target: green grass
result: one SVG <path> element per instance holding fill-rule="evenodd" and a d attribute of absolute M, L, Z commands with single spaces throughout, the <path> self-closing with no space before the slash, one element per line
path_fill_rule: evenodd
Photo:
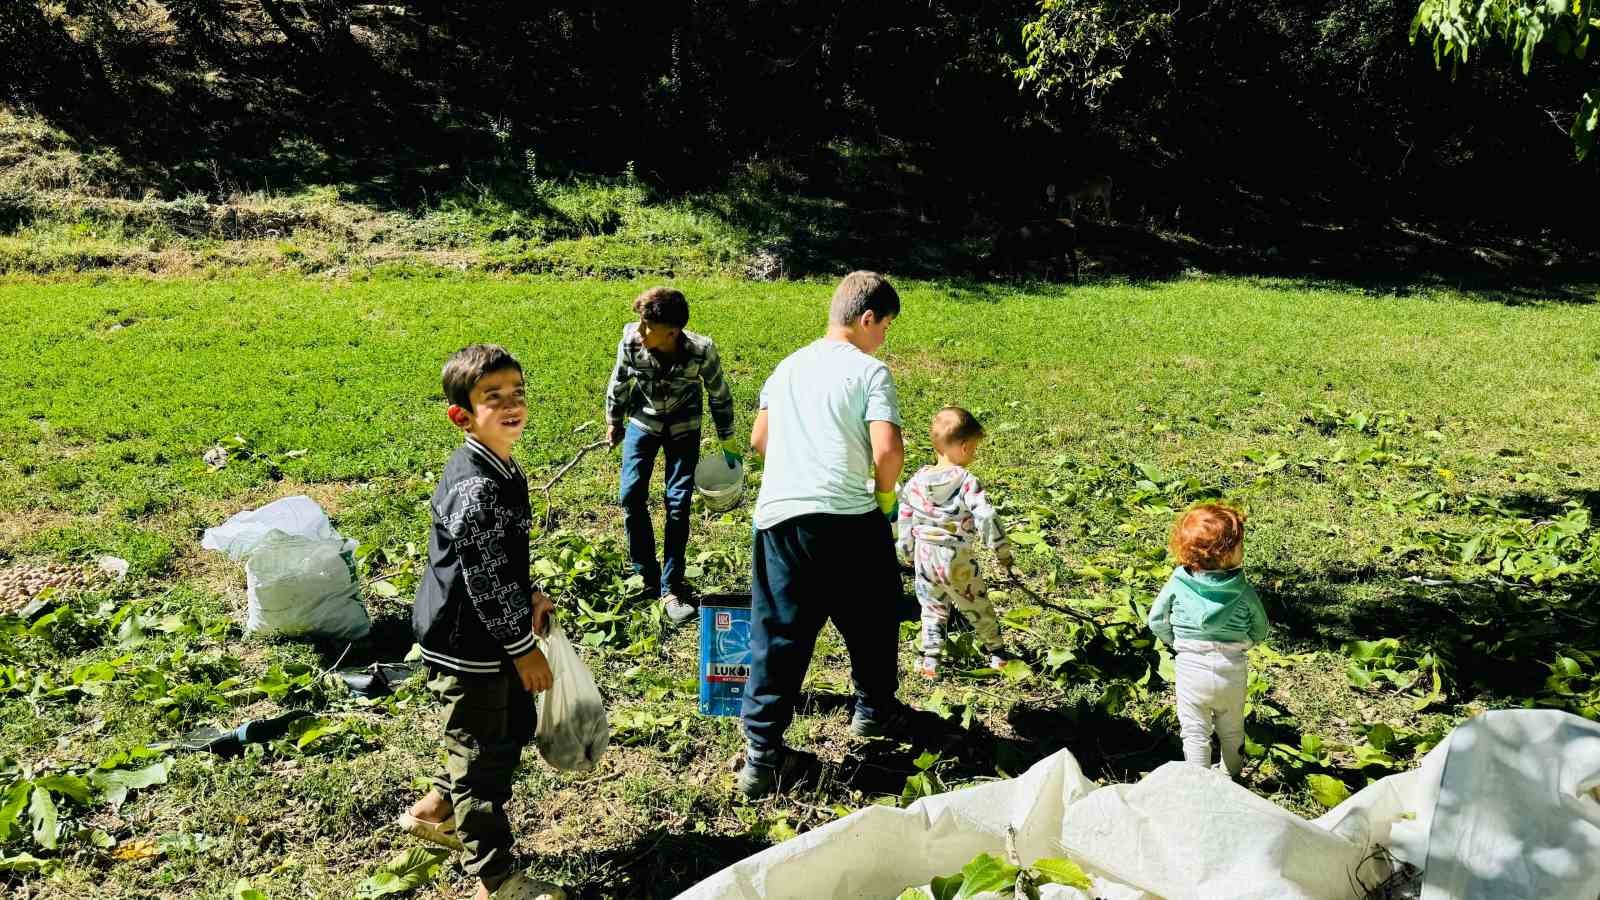
<path fill-rule="evenodd" d="M 232 761 L 176 755 L 167 784 L 133 792 L 122 808 L 63 806 L 84 833 L 50 855 L 14 832 L 0 849 L 60 859 L 50 896 L 224 896 L 240 877 L 272 896 L 341 896 L 408 841 L 388 825 L 435 767 L 432 707 L 416 684 L 394 702 L 365 707 L 311 677 L 278 701 L 218 684 L 255 685 L 272 669 L 330 666 L 342 648 L 242 640 L 243 573 L 197 548 L 202 528 L 277 496 L 308 490 L 335 513 L 335 526 L 360 541 L 367 574 L 389 576 L 399 597 L 368 596 L 380 637 L 355 655 L 405 652 L 408 595 L 435 473 L 458 439 L 443 418 L 437 371 L 450 351 L 475 340 L 503 342 L 524 361 L 533 413 L 518 457 L 536 484 L 597 433 L 602 391 L 630 298 L 649 282 L 457 277 L 428 274 L 311 281 L 284 275 L 177 280 L 108 277 L 0 282 L 0 449 L 0 565 L 121 555 L 133 564 L 130 582 L 55 600 L 67 613 L 29 634 L 4 633 L 4 664 L 61 686 L 99 661 L 116 674 L 95 692 L 0 689 L 0 772 L 80 771 L 119 751 L 211 721 L 226 724 L 288 704 L 310 706 L 346 730 L 299 749 L 283 743 Z M 1435 615 L 1497 595 L 1485 561 L 1453 538 L 1518 523 L 1502 545 L 1574 510 L 1594 510 L 1600 461 L 1600 313 L 1568 304 L 1509 306 L 1458 296 L 1381 297 L 1281 283 L 1200 278 L 1161 283 L 1037 290 L 950 283 L 902 283 L 905 310 L 884 353 L 901 388 L 912 467 L 930 460 L 924 422 L 946 402 L 978 410 L 992 436 L 977 464 L 1014 531 L 1041 538 L 1020 555 L 1029 582 L 1050 600 L 1115 617 L 1161 582 L 1163 541 L 1175 508 L 1218 492 L 1250 512 L 1247 563 L 1275 619 L 1274 650 L 1307 655 L 1257 667 L 1268 679 L 1252 733 L 1295 746 L 1307 734 L 1337 746 L 1308 763 L 1270 754 L 1252 770 L 1251 787 L 1300 812 L 1314 812 L 1304 775 L 1331 771 L 1353 786 L 1386 770 L 1352 762 L 1365 725 L 1442 729 L 1473 710 L 1538 700 L 1541 681 L 1496 676 L 1511 651 L 1490 646 L 1525 619 L 1511 604 L 1440 630 Z M 844 648 L 826 634 L 810 682 L 818 694 L 790 735 L 825 761 L 820 787 L 752 806 L 733 802 L 726 763 L 740 745 L 737 723 L 694 715 L 694 635 L 657 635 L 636 610 L 626 632 L 591 654 L 619 731 L 602 773 L 581 779 L 555 775 L 530 755 L 512 805 L 520 843 L 545 873 L 594 896 L 666 896 L 767 843 L 901 791 L 915 754 L 861 750 L 844 737 Z M 1131 625 L 1095 637 L 1013 593 L 997 598 L 1017 644 L 1042 653 L 1077 643 L 1107 658 L 1019 678 L 905 684 L 902 697 L 972 720 L 933 748 L 947 785 L 1016 771 L 1057 747 L 1070 746 L 1097 778 L 1135 778 L 1177 752 L 1166 692 L 1133 684 L 1126 705 L 1105 699 L 1119 679 L 1142 680 L 1149 649 Z M 677 279 L 693 305 L 692 327 L 718 339 L 746 433 L 762 379 L 783 356 L 819 333 L 831 285 Z M 537 534 L 535 554 L 562 569 L 561 583 L 589 601 L 610 596 L 620 578 L 615 457 L 592 455 L 555 489 L 555 533 Z M 1342 643 L 1394 635 L 1411 658 L 1431 646 L 1448 659 L 1446 695 L 1416 712 L 1413 692 L 1350 687 Z M 743 586 L 750 528 L 748 503 L 725 517 L 697 512 L 692 546 L 705 590 Z M 1546 610 L 1593 608 L 1595 529 L 1549 551 L 1575 568 L 1544 578 L 1497 574 Z M 121 843 L 188 832 L 209 840 L 146 861 L 122 861 L 89 840 L 94 829 Z M 229 465 L 213 473 L 201 454 L 238 435 Z M 436 897 L 466 886 L 460 870 L 448 868 Z M 1550 653 L 1583 637 L 1566 631 L 1537 645 Z M 587 553 L 600 574 L 576 574 L 572 560 Z M 117 610 L 144 624 L 129 638 Z M 1538 654 L 1514 660 L 1543 671 Z"/>
<path fill-rule="evenodd" d="M 725 201 L 732 194 L 660 197 L 629 171 L 609 177 L 544 178 L 502 160 L 482 167 L 450 190 L 404 199 L 374 194 L 371 185 L 319 185 L 289 193 L 245 190 L 217 183 L 213 192 L 163 196 L 110 152 L 89 152 L 42 122 L 0 107 L 0 273 L 41 275 L 107 270 L 186 275 L 268 269 L 300 274 L 405 269 L 615 277 L 741 274 L 759 240 L 738 216 L 707 201 L 710 195 Z M 749 187 L 747 178 L 729 188 Z"/>

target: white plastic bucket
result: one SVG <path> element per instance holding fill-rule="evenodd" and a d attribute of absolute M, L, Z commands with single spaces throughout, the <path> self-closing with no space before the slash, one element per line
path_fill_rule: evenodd
<path fill-rule="evenodd" d="M 744 467 L 741 460 L 730 467 L 721 451 L 715 451 L 701 458 L 695 470 L 696 491 L 701 495 L 708 510 L 719 513 L 726 512 L 736 507 L 742 496 L 744 481 Z"/>

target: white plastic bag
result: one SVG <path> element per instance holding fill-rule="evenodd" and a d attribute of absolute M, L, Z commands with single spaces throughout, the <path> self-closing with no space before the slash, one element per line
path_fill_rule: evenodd
<path fill-rule="evenodd" d="M 245 634 L 266 637 L 322 636 L 342 640 L 355 640 L 367 635 L 371 624 L 360 598 L 353 554 L 357 544 L 337 534 L 322 509 L 310 498 L 297 495 L 233 516 L 223 524 L 204 532 L 202 548 L 217 550 L 246 563 L 248 606 Z"/>
<path fill-rule="evenodd" d="M 535 742 L 543 758 L 552 766 L 561 770 L 585 772 L 595 769 L 609 742 L 609 725 L 603 700 L 591 673 L 556 622 L 550 620 L 546 636 L 539 641 L 553 674 L 553 686 L 536 697 L 537 720 Z"/>
<path fill-rule="evenodd" d="M 255 510 L 246 510 L 231 517 L 223 524 L 205 531 L 202 541 L 202 548 L 223 552 L 236 561 L 245 559 L 271 531 L 280 531 L 290 535 L 323 540 L 343 540 L 332 527 L 325 513 L 315 501 L 304 495 L 296 495 L 280 499 Z"/>

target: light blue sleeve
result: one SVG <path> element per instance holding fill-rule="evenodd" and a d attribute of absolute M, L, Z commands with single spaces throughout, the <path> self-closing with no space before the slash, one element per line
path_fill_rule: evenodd
<path fill-rule="evenodd" d="M 1173 629 L 1171 623 L 1172 602 L 1173 592 L 1164 586 L 1152 605 L 1148 618 L 1148 625 L 1157 638 L 1170 647 L 1175 641 Z"/>
<path fill-rule="evenodd" d="M 864 422 L 885 421 L 899 427 L 902 423 L 897 391 L 887 365 L 879 365 L 868 375 Z"/>

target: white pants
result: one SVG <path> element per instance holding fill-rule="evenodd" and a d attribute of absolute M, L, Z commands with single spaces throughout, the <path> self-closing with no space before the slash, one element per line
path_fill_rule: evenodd
<path fill-rule="evenodd" d="M 1211 736 L 1214 729 L 1219 739 L 1223 763 L 1231 775 L 1238 775 L 1242 768 L 1241 751 L 1244 733 L 1243 711 L 1248 680 L 1247 643 L 1230 643 L 1179 639 L 1175 643 L 1176 707 L 1186 762 L 1210 767 L 1211 761 Z"/>

